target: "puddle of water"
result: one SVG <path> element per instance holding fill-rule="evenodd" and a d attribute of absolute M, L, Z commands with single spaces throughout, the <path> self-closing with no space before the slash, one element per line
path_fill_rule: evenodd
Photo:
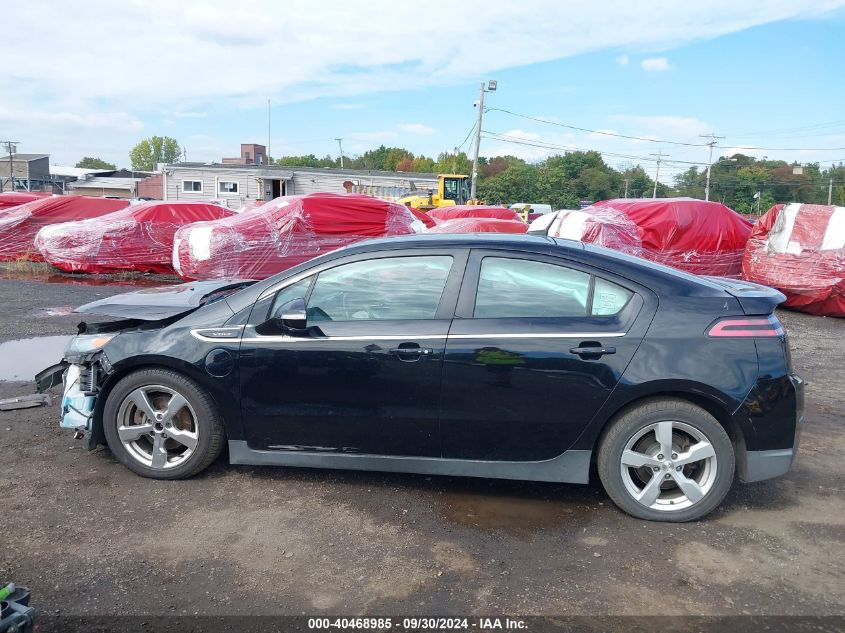
<path fill-rule="evenodd" d="M 450 492 L 442 495 L 440 507 L 441 513 L 452 522 L 480 529 L 502 529 L 510 531 L 533 530 L 551 527 L 558 528 L 579 523 L 583 508 L 580 504 L 567 503 L 565 499 L 552 500 L 535 498 L 523 498 L 501 495 L 487 495 L 475 493 Z"/>
<path fill-rule="evenodd" d="M 59 307 L 44 308 L 38 309 L 33 312 L 33 315 L 37 318 L 47 318 L 59 316 L 66 316 L 71 314 L 74 308 L 71 306 L 57 306 Z"/>
<path fill-rule="evenodd" d="M 64 349 L 71 337 L 63 335 L 30 338 L 8 341 L 0 344 L 0 381 L 32 381 L 36 373 L 49 366 L 61 361 Z"/>

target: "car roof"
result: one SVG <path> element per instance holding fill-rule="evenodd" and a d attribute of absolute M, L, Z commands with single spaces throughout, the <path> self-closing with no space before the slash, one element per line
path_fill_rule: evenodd
<path fill-rule="evenodd" d="M 434 247 L 493 248 L 499 247 L 510 248 L 538 248 L 542 250 L 557 246 L 577 250 L 583 250 L 583 243 L 575 241 L 551 238 L 544 235 L 493 233 L 441 234 L 431 234 L 425 233 L 372 239 L 356 243 L 343 249 L 345 253 L 382 250 L 386 247 L 393 248 L 423 248 Z"/>
<path fill-rule="evenodd" d="M 320 263 L 341 258 L 349 255 L 433 248 L 472 248 L 499 249 L 569 257 L 576 261 L 602 269 L 650 288 L 659 295 L 666 294 L 688 296 L 729 296 L 725 289 L 709 280 L 665 266 L 605 248 L 570 240 L 542 235 L 483 233 L 471 234 L 417 234 L 364 240 L 325 254 L 261 281 L 231 297 L 232 306 L 236 311 L 244 306 L 250 296 L 254 301 L 264 290 L 281 280 Z"/>

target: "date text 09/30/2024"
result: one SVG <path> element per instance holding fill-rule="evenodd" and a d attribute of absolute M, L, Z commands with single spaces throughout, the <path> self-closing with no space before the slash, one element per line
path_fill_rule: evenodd
<path fill-rule="evenodd" d="M 372 630 L 381 631 L 393 629 L 411 631 L 434 630 L 467 630 L 486 631 L 509 630 L 527 630 L 527 625 L 524 620 L 504 617 L 451 618 L 443 617 L 405 617 L 401 618 L 379 617 L 357 617 L 345 618 L 308 618 L 308 630 Z"/>

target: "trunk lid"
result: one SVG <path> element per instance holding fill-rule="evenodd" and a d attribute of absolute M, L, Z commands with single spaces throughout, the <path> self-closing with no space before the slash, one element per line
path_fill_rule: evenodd
<path fill-rule="evenodd" d="M 772 313 L 777 306 L 786 300 L 786 296 L 774 288 L 746 281 L 721 277 L 714 277 L 706 276 L 705 279 L 718 286 L 729 294 L 737 299 L 745 315 L 767 315 Z"/>
<path fill-rule="evenodd" d="M 158 321 L 192 311 L 211 302 L 215 301 L 254 283 L 252 280 L 228 279 L 200 281 L 176 285 L 149 288 L 105 298 L 78 307 L 74 312 L 147 321 Z"/>

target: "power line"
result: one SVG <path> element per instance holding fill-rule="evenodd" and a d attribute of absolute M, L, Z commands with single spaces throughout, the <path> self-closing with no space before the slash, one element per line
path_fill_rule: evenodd
<path fill-rule="evenodd" d="M 590 129 L 580 127 L 522 114 L 500 108 L 486 108 L 487 111 L 497 111 L 521 118 L 547 124 L 588 133 L 640 141 L 691 147 L 706 147 L 710 143 L 693 143 L 651 138 Z M 752 150 L 763 151 L 844 151 L 845 147 L 819 148 L 780 148 L 749 146 L 733 146 L 713 145 L 720 149 Z"/>
<path fill-rule="evenodd" d="M 645 137 L 634 136 L 599 130 L 594 130 L 570 125 L 544 119 L 521 114 L 505 109 L 504 108 L 486 108 L 487 111 L 498 111 L 518 117 L 538 122 L 589 133 L 648 142 L 686 146 L 693 147 L 706 147 L 707 143 L 694 143 L 675 141 L 663 140 Z"/>
<path fill-rule="evenodd" d="M 587 152 L 594 151 L 606 156 L 651 162 L 655 162 L 655 159 L 645 156 L 626 154 L 586 148 L 568 145 L 555 144 L 543 141 L 518 138 L 495 132 L 484 130 L 482 132 L 487 135 L 486 138 L 514 144 L 535 147 L 543 149 L 562 151 L 582 151 Z M 673 164 L 704 166 L 708 163 L 692 161 L 675 160 L 661 160 L 667 164 Z"/>
<path fill-rule="evenodd" d="M 477 124 L 477 120 L 476 122 L 474 122 L 472 126 L 468 132 L 465 138 L 461 144 L 457 146 L 456 150 L 461 150 L 463 147 L 467 142 L 476 128 Z"/>
<path fill-rule="evenodd" d="M 769 130 L 746 133 L 731 133 L 730 136 L 734 137 L 753 136 L 767 134 L 777 134 L 788 133 L 803 130 L 821 129 L 827 127 L 836 127 L 840 125 L 845 125 L 845 120 L 840 120 L 838 121 L 828 122 L 790 128 L 786 128 L 779 130 Z"/>

